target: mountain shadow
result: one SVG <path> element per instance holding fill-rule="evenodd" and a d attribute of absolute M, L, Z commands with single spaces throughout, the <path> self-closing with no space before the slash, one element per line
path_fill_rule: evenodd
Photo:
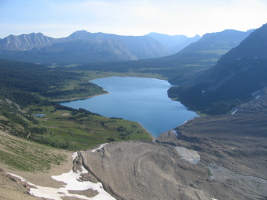
<path fill-rule="evenodd" d="M 203 111 L 212 114 L 217 114 L 224 113 L 230 110 L 234 107 L 242 102 L 248 101 L 252 99 L 252 94 L 267 85 L 267 54 L 264 52 L 267 52 L 267 23 L 260 28 L 251 33 L 248 37 L 237 46 L 221 57 L 215 66 L 201 75 L 195 77 L 196 84 L 186 87 L 176 87 L 169 90 L 169 95 L 174 98 L 177 98 L 186 105 L 191 107 L 194 109 Z"/>

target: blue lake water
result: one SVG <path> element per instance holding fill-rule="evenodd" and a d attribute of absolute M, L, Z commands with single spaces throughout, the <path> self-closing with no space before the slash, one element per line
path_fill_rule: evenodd
<path fill-rule="evenodd" d="M 174 128 L 182 124 L 186 121 L 198 116 L 196 113 L 187 110 L 180 102 L 174 101 L 168 98 L 167 91 L 171 86 L 167 81 L 158 79 L 148 78 L 126 77 L 110 77 L 93 80 L 92 82 L 104 88 L 110 94 L 101 95 L 88 99 L 62 103 L 62 105 L 78 109 L 80 107 L 107 117 L 116 117 L 138 122 L 155 137 L 159 136 L 161 133 Z"/>
<path fill-rule="evenodd" d="M 40 117 L 46 116 L 46 114 L 36 114 L 33 116 Z"/>

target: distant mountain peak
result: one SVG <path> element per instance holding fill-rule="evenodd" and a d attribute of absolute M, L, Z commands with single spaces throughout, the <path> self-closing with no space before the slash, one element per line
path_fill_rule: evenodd
<path fill-rule="evenodd" d="M 13 35 L 10 35 L 0 41 L 0 50 L 13 50 L 24 51 L 32 49 L 32 48 L 45 46 L 53 43 L 55 40 L 56 39 L 45 36 L 41 33 L 32 33 L 28 34 L 22 34 L 17 36 Z"/>
<path fill-rule="evenodd" d="M 85 30 L 79 30 L 81 31 L 76 31 L 69 36 L 68 38 L 75 39 L 83 39 L 89 35 L 87 34 L 91 34 Z"/>

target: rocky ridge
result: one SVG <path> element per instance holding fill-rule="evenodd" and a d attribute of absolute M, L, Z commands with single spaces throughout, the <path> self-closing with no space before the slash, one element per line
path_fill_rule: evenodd
<path fill-rule="evenodd" d="M 56 43 L 56 39 L 49 37 L 45 36 L 41 33 L 32 33 L 30 34 L 24 34 L 17 36 L 11 35 L 3 39 L 0 39 L 0 50 L 13 51 L 13 50 L 20 51 L 26 51 L 36 47 L 38 47 L 38 48 L 53 44 L 55 41 Z"/>

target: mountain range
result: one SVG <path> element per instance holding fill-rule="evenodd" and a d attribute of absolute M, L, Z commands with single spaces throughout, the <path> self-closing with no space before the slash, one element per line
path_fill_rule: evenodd
<path fill-rule="evenodd" d="M 103 61 L 124 61 L 146 59 L 150 60 L 141 63 L 144 65 L 161 65 L 167 65 L 173 67 L 185 66 L 189 65 L 193 67 L 198 66 L 209 66 L 214 65 L 220 55 L 221 55 L 237 45 L 246 37 L 248 36 L 249 32 L 243 32 L 232 30 L 227 30 L 222 32 L 206 34 L 201 38 L 198 35 L 192 38 L 182 35 L 176 35 L 172 36 L 158 33 L 151 33 L 144 36 L 125 36 L 102 33 L 92 33 L 85 31 L 77 31 L 67 37 L 57 39 L 45 36 L 41 33 L 37 33 L 25 34 L 17 36 L 12 35 L 0 40 L 0 58 L 5 59 L 41 63 L 49 65 L 54 64 L 80 64 Z M 159 58 L 159 60 L 153 60 L 153 58 Z"/>
<path fill-rule="evenodd" d="M 0 39 L 0 50 L 22 51 L 26 51 L 35 48 L 39 48 L 50 45 L 54 43 L 61 42 L 65 42 L 75 40 L 93 39 L 97 40 L 110 39 L 120 40 L 124 42 L 127 47 L 139 58 L 156 57 L 162 56 L 160 48 L 158 54 L 155 50 L 155 55 L 151 54 L 146 55 L 146 51 L 139 52 L 137 46 L 149 47 L 150 43 L 153 45 L 158 45 L 160 46 L 156 48 L 162 47 L 158 44 L 152 39 L 154 39 L 161 43 L 164 47 L 166 52 L 163 54 L 172 54 L 176 53 L 191 43 L 196 41 L 201 38 L 199 35 L 191 38 L 184 35 L 171 35 L 156 33 L 150 33 L 146 35 L 142 36 L 124 36 L 112 34 L 100 33 L 91 33 L 83 30 L 81 31 L 77 31 L 73 33 L 69 36 L 64 38 L 59 38 L 57 39 L 45 36 L 41 33 L 22 34 L 17 36 L 11 35 L 3 39 Z"/>
<path fill-rule="evenodd" d="M 267 86 L 266 76 L 267 77 L 267 31 L 267 24 L 264 24 L 262 27 L 254 31 L 236 47 L 232 49 L 221 57 L 215 66 L 201 74 L 197 74 L 192 78 L 191 76 L 191 81 L 188 80 L 184 82 L 184 88 L 179 87 L 173 88 L 169 91 L 169 95 L 178 97 L 185 105 L 193 105 L 199 107 L 197 108 L 206 109 L 204 107 L 211 109 L 212 106 L 216 106 L 221 110 L 217 113 L 224 112 L 230 108 L 235 106 L 241 102 L 252 100 L 252 94 L 257 91 Z"/>
<path fill-rule="evenodd" d="M 246 32 L 234 30 L 224 30 L 224 31 L 213 33 L 208 33 L 202 36 L 202 38 L 196 42 L 192 43 L 176 54 L 166 57 L 166 60 L 171 63 L 173 63 L 178 67 L 185 69 L 187 72 L 182 74 L 180 73 L 169 81 L 174 85 L 178 84 L 180 85 L 184 79 L 191 79 L 191 73 L 187 73 L 188 69 L 192 68 L 191 72 L 196 72 L 198 73 L 214 66 L 220 57 L 226 53 L 233 48 L 239 45 L 253 30 L 246 31 Z"/>
<path fill-rule="evenodd" d="M 0 40 L 0 58 L 49 64 L 56 63 L 73 64 L 77 63 L 79 64 L 89 62 L 123 60 L 133 60 L 159 57 L 169 55 L 171 52 L 158 41 L 148 36 L 123 36 L 111 34 L 99 33 L 90 33 L 86 31 L 77 31 L 67 37 L 57 39 L 45 36 L 41 33 L 37 33 L 25 34 L 17 36 L 12 35 Z"/>
<path fill-rule="evenodd" d="M 125 71 L 129 70 L 139 72 L 144 72 L 155 73 L 160 74 L 168 78 L 171 83 L 175 85 L 178 84 L 180 85 L 183 81 L 188 80 L 196 73 L 199 73 L 208 69 L 214 66 L 218 60 L 222 55 L 238 45 L 243 40 L 250 34 L 252 30 L 246 31 L 246 32 L 234 30 L 224 30 L 226 31 L 205 34 L 202 38 L 192 43 L 177 53 L 171 55 L 158 58 L 138 60 L 125 63 L 126 62 L 119 62 L 107 63 L 106 65 L 86 64 L 83 68 L 94 70 L 108 70 L 112 69 L 114 71 Z"/>

